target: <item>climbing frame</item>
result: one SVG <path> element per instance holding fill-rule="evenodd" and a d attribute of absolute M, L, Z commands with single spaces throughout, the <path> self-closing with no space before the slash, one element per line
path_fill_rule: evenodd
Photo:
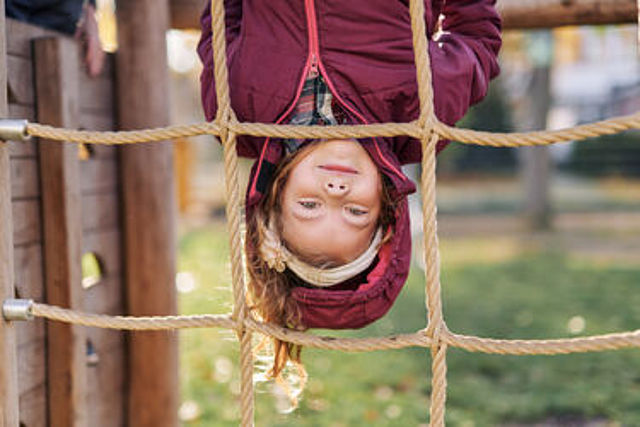
<path fill-rule="evenodd" d="M 130 144 L 203 134 L 218 136 L 224 148 L 227 201 L 234 301 L 233 313 L 226 315 L 143 317 L 126 317 L 91 314 L 38 303 L 26 305 L 25 313 L 70 323 L 117 329 L 154 330 L 217 326 L 233 329 L 239 338 L 241 351 L 241 421 L 244 426 L 253 426 L 253 369 L 251 337 L 254 331 L 305 346 L 350 351 L 364 351 L 412 346 L 429 347 L 432 359 L 432 387 L 430 422 L 434 427 L 444 425 L 447 368 L 446 357 L 448 347 L 452 346 L 474 351 L 505 354 L 551 354 L 605 350 L 640 346 L 640 331 L 560 340 L 496 340 L 456 334 L 447 329 L 442 310 L 435 195 L 435 144 L 441 137 L 465 142 L 496 146 L 545 145 L 560 141 L 585 139 L 589 137 L 640 128 L 640 113 L 565 130 L 514 134 L 497 134 L 452 128 L 438 121 L 433 112 L 433 94 L 425 28 L 423 0 L 411 0 L 410 5 L 420 104 L 420 117 L 411 123 L 341 126 L 327 127 L 275 125 L 238 122 L 230 105 L 225 49 L 223 0 L 212 0 L 214 69 L 218 104 L 217 115 L 213 123 L 114 133 L 101 133 L 61 129 L 35 124 L 28 124 L 25 131 L 31 135 L 57 140 L 111 144 Z M 294 331 L 256 321 L 247 308 L 242 270 L 241 191 L 238 184 L 236 138 L 240 134 L 293 138 L 359 138 L 377 136 L 409 135 L 419 140 L 423 150 L 423 173 L 420 187 L 422 191 L 426 274 L 425 289 L 428 316 L 425 329 L 412 334 L 379 338 L 337 339 Z M 6 301 L 8 308 L 16 302 Z"/>

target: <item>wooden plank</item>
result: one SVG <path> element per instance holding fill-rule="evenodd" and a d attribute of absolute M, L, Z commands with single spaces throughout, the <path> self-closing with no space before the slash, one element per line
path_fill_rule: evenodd
<path fill-rule="evenodd" d="M 99 328 L 88 328 L 87 338 L 93 345 L 98 357 L 102 360 L 102 356 L 113 351 L 122 351 L 126 348 L 125 337 L 125 333 L 122 331 Z M 104 313 L 108 315 L 112 313 Z"/>
<path fill-rule="evenodd" d="M 46 333 L 45 320 L 41 318 L 36 318 L 27 322 L 16 322 L 17 344 L 20 347 L 30 343 L 44 341 Z"/>
<path fill-rule="evenodd" d="M 175 205 L 172 150 L 170 143 L 154 143 L 123 147 L 121 159 L 124 228 L 131 231 L 125 235 L 125 243 L 127 307 L 131 315 L 174 314 L 177 310 L 175 284 Z M 117 67 L 118 121 L 123 130 L 166 126 L 169 122 L 169 101 L 166 89 L 169 81 L 166 59 L 166 33 L 169 22 L 168 0 L 120 0 L 116 2 L 118 35 Z M 177 334 L 169 332 L 131 333 L 128 366 L 129 370 L 128 407 L 128 426 L 178 426 L 178 367 Z"/>
<path fill-rule="evenodd" d="M 21 119 L 25 119 L 31 121 L 36 121 L 35 110 L 35 106 L 24 105 L 11 103 L 9 105 L 9 118 Z"/>
<path fill-rule="evenodd" d="M 9 102 L 24 105 L 34 105 L 35 101 L 34 95 L 32 62 L 24 58 L 15 56 L 7 56 L 8 78 L 8 92 Z"/>
<path fill-rule="evenodd" d="M 38 197 L 40 192 L 38 168 L 38 163 L 36 158 L 21 158 L 19 159 L 11 159 L 10 166 L 11 170 L 12 200 Z"/>
<path fill-rule="evenodd" d="M 83 194 L 112 193 L 117 191 L 118 187 L 118 173 L 117 161 L 115 158 L 111 159 L 100 159 L 98 158 L 80 162 L 81 190 Z"/>
<path fill-rule="evenodd" d="M 106 276 L 117 276 L 122 272 L 121 253 L 121 236 L 118 229 L 114 228 L 112 229 L 100 230 L 84 233 L 82 249 L 83 253 L 92 252 L 98 256 L 103 264 Z"/>
<path fill-rule="evenodd" d="M 33 299 L 39 302 L 43 302 L 44 292 L 43 267 L 43 257 L 41 244 L 40 243 L 14 248 L 14 265 L 15 283 L 19 297 L 24 298 Z"/>
<path fill-rule="evenodd" d="M 13 19 L 9 18 L 6 20 L 7 28 L 7 33 L 8 37 L 7 42 L 7 50 L 9 55 L 21 56 L 31 60 L 32 56 L 31 41 L 36 38 L 60 36 L 59 34 L 47 29 Z"/>
<path fill-rule="evenodd" d="M 86 312 L 91 312 L 115 315 L 119 315 L 126 314 L 124 309 L 125 308 L 121 275 L 109 275 L 97 284 L 86 290 L 84 297 L 84 304 Z"/>
<path fill-rule="evenodd" d="M 13 228 L 11 194 L 11 182 L 8 144 L 0 141 L 0 301 L 15 297 L 14 284 L 13 245 Z M 19 425 L 18 374 L 15 324 L 7 322 L 0 315 L 0 425 L 13 427 Z M 7 31 L 5 19 L 5 2 L 0 2 L 0 88 L 5 88 L 7 84 L 7 48 L 6 37 Z M 8 112 L 7 92 L 0 89 L 0 114 L 5 116 Z"/>
<path fill-rule="evenodd" d="M 14 245 L 21 246 L 35 243 L 41 241 L 41 229 L 40 204 L 38 199 L 24 200 L 20 200 L 12 202 L 13 222 L 13 235 Z M 9 167 L 6 168 L 8 173 Z"/>
<path fill-rule="evenodd" d="M 45 260 L 45 284 L 48 303 L 81 310 L 82 296 L 80 261 L 81 257 L 82 237 L 80 228 L 81 208 L 77 147 L 72 145 L 42 142 L 40 146 L 41 175 L 44 191 L 42 195 L 43 211 L 47 213 L 43 217 Z M 87 426 L 86 409 L 86 354 L 85 331 L 80 327 L 51 321 L 47 326 L 48 340 L 47 363 L 48 378 L 49 420 L 51 426 Z M 77 126 L 78 104 L 78 74 L 80 69 L 77 44 L 72 40 L 63 38 L 45 38 L 36 40 L 34 44 L 34 60 L 36 73 L 37 107 L 38 118 L 42 123 L 72 128 Z"/>
<path fill-rule="evenodd" d="M 114 114 L 102 113 L 95 113 L 88 111 L 81 111 L 79 118 L 79 128 L 83 129 L 101 131 L 115 130 L 116 128 Z M 115 146 L 97 145 L 95 146 L 109 149 L 109 151 L 115 151 L 116 147 Z"/>
<path fill-rule="evenodd" d="M 18 347 L 18 366 L 19 394 L 21 395 L 46 382 L 46 378 L 45 369 L 46 365 L 45 348 L 45 339 L 38 339 L 30 342 Z"/>
<path fill-rule="evenodd" d="M 83 129 L 101 131 L 107 131 L 116 130 L 115 116 L 111 113 L 96 113 L 88 111 L 81 111 L 79 118 L 79 128 Z M 117 154 L 117 147 L 97 144 L 84 145 L 86 146 L 90 153 L 90 159 L 95 160 L 112 160 L 116 158 Z"/>
<path fill-rule="evenodd" d="M 9 105 L 9 118 L 21 119 L 25 119 L 31 121 L 36 121 L 35 110 L 35 106 L 24 105 L 11 103 Z"/>
<path fill-rule="evenodd" d="M 35 139 L 27 142 L 9 142 L 9 151 L 10 157 L 35 157 L 37 152 Z M 31 106 L 27 106 L 16 104 L 9 104 L 9 118 L 24 119 L 31 121 L 35 121 L 35 108 Z"/>
<path fill-rule="evenodd" d="M 19 400 L 21 409 L 20 420 L 20 426 L 29 427 L 44 427 L 48 425 L 47 421 L 46 400 L 46 384 L 44 383 L 37 387 L 21 395 Z"/>
<path fill-rule="evenodd" d="M 114 104 L 114 85 L 112 80 L 107 78 L 91 78 L 85 73 L 81 73 L 79 82 L 80 88 L 79 109 L 83 111 L 102 112 L 110 115 L 113 114 Z"/>
<path fill-rule="evenodd" d="M 204 3 L 200 0 L 170 0 L 170 22 L 171 28 L 178 29 L 200 29 L 200 16 L 204 8 Z"/>
<path fill-rule="evenodd" d="M 108 160 L 116 162 L 115 168 L 117 169 L 117 147 L 113 146 L 102 145 L 96 144 L 86 144 L 85 146 L 89 152 L 89 158 L 84 158 L 81 160 Z"/>
<path fill-rule="evenodd" d="M 503 29 L 547 28 L 570 25 L 601 25 L 631 23 L 638 23 L 638 11 L 637 0 L 498 0 L 497 7 L 503 19 Z"/>
<path fill-rule="evenodd" d="M 126 361 L 124 347 L 120 347 L 106 351 L 98 351 L 99 360 L 97 366 L 89 368 L 88 382 L 87 386 L 88 392 L 88 400 L 90 409 L 89 417 L 92 421 L 92 426 L 99 427 L 103 426 L 108 427 L 126 425 L 124 409 L 126 396 L 124 392 L 125 383 L 124 378 L 124 365 Z"/>
<path fill-rule="evenodd" d="M 120 203 L 119 194 L 115 193 L 84 194 L 82 197 L 82 208 L 83 214 L 82 227 L 85 232 L 98 229 L 103 230 L 109 228 L 117 228 L 119 225 L 119 215 Z"/>

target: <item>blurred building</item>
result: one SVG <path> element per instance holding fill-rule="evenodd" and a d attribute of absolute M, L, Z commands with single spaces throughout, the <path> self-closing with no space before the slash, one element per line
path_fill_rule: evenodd
<path fill-rule="evenodd" d="M 640 60 L 638 54 L 636 26 L 605 26 L 603 27 L 570 27 L 554 30 L 554 58 L 552 76 L 553 109 L 571 110 L 575 123 L 566 123 L 570 125 L 600 120 L 616 115 L 629 114 L 640 110 Z"/>

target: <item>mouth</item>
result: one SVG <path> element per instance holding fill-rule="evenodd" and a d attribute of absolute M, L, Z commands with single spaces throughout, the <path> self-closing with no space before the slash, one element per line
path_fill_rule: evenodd
<path fill-rule="evenodd" d="M 355 169 L 349 166 L 336 164 L 324 164 L 326 165 L 322 165 L 318 166 L 318 168 L 325 171 L 342 173 L 349 174 L 358 174 L 359 172 Z"/>

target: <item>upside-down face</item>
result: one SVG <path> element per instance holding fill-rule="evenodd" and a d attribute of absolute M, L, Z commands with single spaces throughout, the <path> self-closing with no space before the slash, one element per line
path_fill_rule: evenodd
<path fill-rule="evenodd" d="M 368 248 L 377 226 L 381 208 L 381 196 L 382 186 L 380 174 L 376 166 L 364 148 L 356 140 L 331 140 L 311 147 L 302 160 L 292 168 L 281 196 L 281 217 L 282 237 L 289 249 L 302 259 L 312 264 L 341 265 L 354 260 Z"/>

